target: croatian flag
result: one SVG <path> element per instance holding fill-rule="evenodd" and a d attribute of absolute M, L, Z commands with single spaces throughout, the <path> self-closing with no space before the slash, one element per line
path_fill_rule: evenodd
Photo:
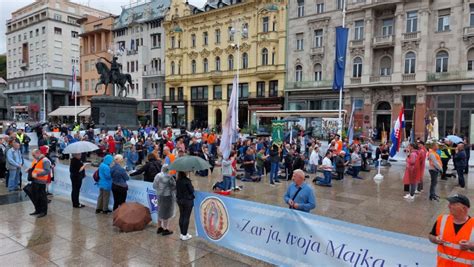
<path fill-rule="evenodd" d="M 333 88 L 335 91 L 339 91 L 343 89 L 344 85 L 345 66 L 346 62 L 346 54 L 348 37 L 348 33 L 349 29 L 342 27 L 336 27 L 336 43 L 335 62 L 334 75 Z"/>
<path fill-rule="evenodd" d="M 226 119 L 223 126 L 222 133 L 220 148 L 224 159 L 228 159 L 230 155 L 233 137 L 237 130 L 237 124 L 238 114 L 237 105 L 238 101 L 237 96 L 237 92 L 238 88 L 237 83 L 237 78 L 238 77 L 234 76 L 232 91 L 230 98 L 229 105 L 227 111 Z"/>
<path fill-rule="evenodd" d="M 392 145 L 390 149 L 390 156 L 394 158 L 395 154 L 399 151 L 399 149 L 401 142 L 401 137 L 402 131 L 405 127 L 405 123 L 404 110 L 403 105 L 402 107 L 399 114 L 391 133 L 391 139 Z"/>

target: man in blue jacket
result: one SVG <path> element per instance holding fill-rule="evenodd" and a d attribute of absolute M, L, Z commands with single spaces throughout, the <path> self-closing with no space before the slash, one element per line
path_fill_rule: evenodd
<path fill-rule="evenodd" d="M 301 169 L 293 170 L 293 177 L 292 175 L 293 182 L 288 188 L 286 193 L 284 197 L 285 202 L 288 204 L 290 209 L 294 209 L 306 212 L 309 212 L 316 207 L 316 202 L 314 193 L 310 185 L 309 185 L 304 182 L 305 178 L 305 174 Z"/>

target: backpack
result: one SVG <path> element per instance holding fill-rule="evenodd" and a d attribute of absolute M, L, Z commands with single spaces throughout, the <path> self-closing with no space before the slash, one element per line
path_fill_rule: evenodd
<path fill-rule="evenodd" d="M 99 173 L 99 169 L 97 169 L 93 174 L 93 178 L 96 183 L 98 183 L 100 179 Z"/>

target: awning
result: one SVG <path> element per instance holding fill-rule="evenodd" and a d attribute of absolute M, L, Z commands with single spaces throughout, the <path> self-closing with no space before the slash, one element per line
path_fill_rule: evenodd
<path fill-rule="evenodd" d="M 86 110 L 90 110 L 90 107 L 86 106 L 77 106 L 76 108 L 73 106 L 60 106 L 59 108 L 49 113 L 48 116 L 75 116 L 75 111 L 77 112 L 78 116 L 90 116 L 90 111 L 89 111 L 89 115 L 85 115 L 85 113 L 84 113 Z"/>
<path fill-rule="evenodd" d="M 26 106 L 11 106 L 11 109 L 18 110 L 25 110 L 29 108 Z"/>

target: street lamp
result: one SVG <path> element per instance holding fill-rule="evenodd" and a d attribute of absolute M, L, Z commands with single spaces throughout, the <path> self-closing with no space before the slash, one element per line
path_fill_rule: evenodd
<path fill-rule="evenodd" d="M 236 48 L 237 56 L 236 80 L 237 88 L 236 87 L 237 92 L 236 109 L 235 114 L 237 114 L 238 114 L 239 108 L 239 80 L 240 60 L 240 39 L 248 36 L 248 30 L 245 25 L 241 25 L 241 27 L 239 30 L 236 26 L 235 28 L 235 24 L 237 21 L 237 23 L 241 22 L 241 21 L 240 17 L 236 22 L 235 21 L 233 22 L 234 26 L 230 29 L 230 34 L 234 40 L 237 39 L 237 45 L 233 44 L 232 45 L 233 48 Z M 240 34 L 240 38 L 234 38 L 237 32 L 238 33 Z M 239 124 L 238 119 L 238 115 L 237 115 L 236 125 L 237 129 Z"/>
<path fill-rule="evenodd" d="M 38 63 L 37 64 L 42 68 L 43 80 L 43 102 L 42 108 L 41 119 L 40 117 L 41 122 L 46 122 L 46 81 L 47 83 L 45 76 L 46 68 L 50 67 L 50 66 L 46 60 L 47 59 L 42 59 L 44 60 Z"/>

